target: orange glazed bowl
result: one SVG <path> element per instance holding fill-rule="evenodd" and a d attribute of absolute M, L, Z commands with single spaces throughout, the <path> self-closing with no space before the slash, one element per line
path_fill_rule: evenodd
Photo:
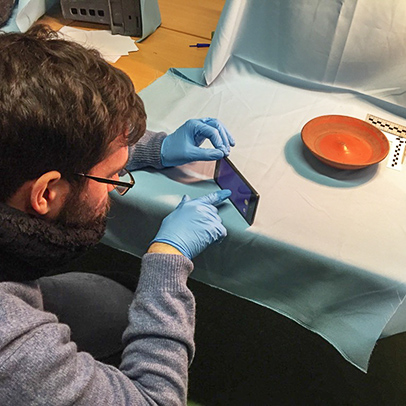
<path fill-rule="evenodd" d="M 305 124 L 301 132 L 302 141 L 315 157 L 324 163 L 334 168 L 351 170 L 363 168 L 380 162 L 388 155 L 390 147 L 389 141 L 381 131 L 372 125 L 362 120 L 347 116 L 335 115 L 326 115 L 324 116 L 316 117 Z"/>

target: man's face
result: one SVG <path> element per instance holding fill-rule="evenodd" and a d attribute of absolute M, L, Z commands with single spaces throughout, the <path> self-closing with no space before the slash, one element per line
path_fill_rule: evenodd
<path fill-rule="evenodd" d="M 58 223 L 70 226 L 81 226 L 88 227 L 97 226 L 104 222 L 110 207 L 110 199 L 108 193 L 114 189 L 114 186 L 87 179 L 83 189 L 79 192 L 76 190 L 71 190 L 66 199 L 61 211 L 55 220 Z M 118 179 L 118 174 L 126 165 L 128 158 L 128 147 L 123 145 L 123 141 L 120 136 L 110 145 L 110 154 L 102 161 L 92 168 L 88 174 L 105 178 Z"/>

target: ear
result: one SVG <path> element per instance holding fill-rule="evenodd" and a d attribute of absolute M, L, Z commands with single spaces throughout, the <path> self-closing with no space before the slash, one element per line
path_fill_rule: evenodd
<path fill-rule="evenodd" d="M 32 183 L 30 193 L 30 199 L 31 209 L 35 211 L 37 214 L 53 218 L 57 216 L 63 206 L 66 197 L 70 189 L 68 182 L 62 178 L 60 173 L 56 171 L 51 171 L 44 174 Z"/>

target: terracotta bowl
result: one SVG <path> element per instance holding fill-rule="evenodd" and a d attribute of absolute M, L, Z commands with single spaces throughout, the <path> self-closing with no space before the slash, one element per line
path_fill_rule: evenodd
<path fill-rule="evenodd" d="M 328 115 L 315 118 L 306 123 L 301 132 L 301 136 L 304 143 L 314 155 L 321 161 L 330 166 L 341 169 L 360 169 L 380 162 L 387 156 L 390 147 L 389 142 L 385 135 L 378 129 L 372 125 L 362 120 L 346 116 L 336 115 Z"/>

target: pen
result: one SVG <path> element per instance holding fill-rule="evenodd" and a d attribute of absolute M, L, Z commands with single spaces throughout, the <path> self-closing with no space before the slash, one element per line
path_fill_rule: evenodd
<path fill-rule="evenodd" d="M 190 45 L 188 46 L 191 47 L 195 47 L 199 48 L 208 47 L 211 45 L 208 43 L 196 43 L 198 44 Z"/>

